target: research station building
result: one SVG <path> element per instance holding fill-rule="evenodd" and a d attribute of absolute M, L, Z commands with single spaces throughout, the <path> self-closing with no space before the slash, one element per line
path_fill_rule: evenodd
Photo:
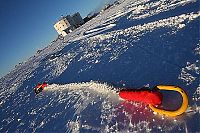
<path fill-rule="evenodd" d="M 73 31 L 75 29 L 82 25 L 84 22 L 80 14 L 81 13 L 76 12 L 78 13 L 73 14 L 72 16 L 68 15 L 66 16 L 62 16 L 60 20 L 54 24 L 54 27 L 58 33 L 60 35 L 64 37 L 65 36 L 69 33 Z"/>

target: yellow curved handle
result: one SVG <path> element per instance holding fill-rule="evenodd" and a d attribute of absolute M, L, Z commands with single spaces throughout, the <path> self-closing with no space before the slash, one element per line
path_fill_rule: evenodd
<path fill-rule="evenodd" d="M 157 113 L 166 115 L 171 116 L 176 116 L 180 115 L 185 112 L 188 106 L 188 97 L 186 93 L 179 87 L 175 86 L 170 86 L 160 85 L 156 87 L 161 90 L 169 90 L 176 91 L 180 93 L 182 97 L 182 103 L 181 107 L 177 110 L 173 111 L 170 111 L 162 109 L 157 108 L 152 105 L 149 105 L 149 106 L 154 112 L 158 112 Z"/>

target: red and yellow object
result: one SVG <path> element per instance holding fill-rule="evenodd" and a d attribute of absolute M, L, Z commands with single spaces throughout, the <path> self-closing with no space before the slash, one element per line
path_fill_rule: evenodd
<path fill-rule="evenodd" d="M 46 84 L 48 83 L 44 82 L 41 84 L 37 84 L 36 88 L 34 90 L 35 94 L 38 94 L 43 91 L 46 86 L 48 85 Z"/>
<path fill-rule="evenodd" d="M 175 86 L 161 85 L 157 85 L 159 86 L 155 86 L 160 90 L 175 91 L 176 91 L 180 93 L 182 97 L 182 104 L 180 108 L 176 110 L 167 110 L 160 108 L 155 107 L 156 105 L 160 105 L 162 102 L 162 94 L 157 90 L 152 90 L 142 89 L 138 90 L 128 89 L 121 90 L 119 93 L 119 95 L 122 99 L 130 101 L 140 102 L 148 104 L 150 108 L 151 109 L 155 112 L 161 114 L 169 116 L 177 116 L 182 114 L 187 110 L 188 104 L 188 97 L 186 93 L 179 87 Z"/>
<path fill-rule="evenodd" d="M 41 84 L 37 84 L 36 88 L 43 88 L 44 89 L 47 85 L 47 83 L 45 82 Z"/>

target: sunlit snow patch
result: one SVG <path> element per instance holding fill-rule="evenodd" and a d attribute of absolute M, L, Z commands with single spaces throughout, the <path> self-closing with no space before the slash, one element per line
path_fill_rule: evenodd
<path fill-rule="evenodd" d="M 115 24 L 108 24 L 106 25 L 102 25 L 102 27 L 96 28 L 90 30 L 85 32 L 87 34 L 89 34 L 95 32 L 103 31 L 111 28 L 117 25 Z"/>
<path fill-rule="evenodd" d="M 164 116 L 154 115 L 152 111 L 148 107 L 148 106 L 140 103 L 124 101 L 119 98 L 117 92 L 118 89 L 105 83 L 101 83 L 92 81 L 91 82 L 81 83 L 74 83 L 62 85 L 55 84 L 49 85 L 46 89 L 46 95 L 52 94 L 55 98 L 49 103 L 54 102 L 64 106 L 63 111 L 56 114 L 52 114 L 53 120 L 60 116 L 71 115 L 70 119 L 66 118 L 65 124 L 67 133 L 68 132 L 94 131 L 101 132 L 140 132 L 163 131 L 170 131 L 182 123 L 182 120 L 177 119 L 173 118 L 168 118 Z M 47 117 L 41 124 L 36 127 L 38 128 L 44 128 L 46 123 L 51 122 L 52 117 Z"/>

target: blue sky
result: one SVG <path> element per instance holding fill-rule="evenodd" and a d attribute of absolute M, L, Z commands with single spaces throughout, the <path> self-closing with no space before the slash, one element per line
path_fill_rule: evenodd
<path fill-rule="evenodd" d="M 57 34 L 52 25 L 59 19 L 61 15 L 72 14 L 78 11 L 84 19 L 87 14 L 96 9 L 100 6 L 107 2 L 109 0 L 1 0 L 0 3 L 0 26 L 1 24 L 0 35 L 0 77 L 4 76 L 6 74 L 13 69 L 15 65 L 21 62 L 27 60 L 31 56 L 39 49 L 43 48 L 49 44 L 52 40 L 56 38 Z"/>

